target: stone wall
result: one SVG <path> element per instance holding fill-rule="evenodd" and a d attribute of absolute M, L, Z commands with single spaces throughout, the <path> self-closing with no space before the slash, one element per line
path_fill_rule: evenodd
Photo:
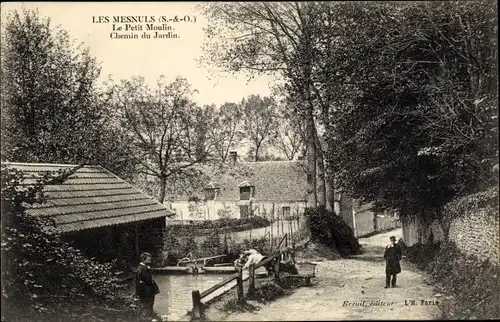
<path fill-rule="evenodd" d="M 451 221 L 449 232 L 449 241 L 453 241 L 461 251 L 467 254 L 476 256 L 483 261 L 487 259 L 498 264 L 500 248 L 499 232 L 500 226 L 498 212 L 494 213 L 489 213 L 484 209 L 479 209 L 466 214 L 460 215 Z M 432 240 L 436 242 L 445 240 L 445 236 L 441 225 L 436 221 L 430 224 L 426 224 L 418 220 L 411 221 L 403 221 L 403 238 L 407 246 L 411 246 L 418 243 L 425 244 Z"/>
<path fill-rule="evenodd" d="M 498 264 L 499 262 L 500 245 L 499 232 L 500 226 L 498 212 L 496 215 L 487 213 L 484 209 L 480 210 L 467 216 L 460 217 L 452 221 L 450 226 L 449 237 L 450 241 L 454 241 L 459 249 L 468 254 L 477 256 L 482 261 L 487 259 Z"/>

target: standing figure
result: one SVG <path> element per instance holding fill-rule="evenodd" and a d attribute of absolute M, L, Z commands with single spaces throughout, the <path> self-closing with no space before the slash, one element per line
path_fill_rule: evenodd
<path fill-rule="evenodd" d="M 152 278 L 150 267 L 147 265 L 151 263 L 152 257 L 150 253 L 145 252 L 140 255 L 140 263 L 137 269 L 135 278 L 136 288 L 136 295 L 139 299 L 144 313 L 150 317 L 154 317 L 154 312 L 153 307 L 154 305 L 155 295 L 159 293 L 159 289 L 156 283 Z"/>
<path fill-rule="evenodd" d="M 394 287 L 396 286 L 396 275 L 400 273 L 401 269 L 400 262 L 402 255 L 401 247 L 397 243 L 396 245 L 396 240 L 395 236 L 390 236 L 390 244 L 385 248 L 384 257 L 386 261 L 386 284 L 385 288 L 389 288 L 389 286 Z"/>
<path fill-rule="evenodd" d="M 287 272 L 291 274 L 298 274 L 298 271 L 295 265 L 296 264 L 295 260 L 294 251 L 293 247 L 287 246 L 284 251 L 285 255 L 285 259 L 284 260 L 280 262 L 280 271 L 285 272 Z"/>

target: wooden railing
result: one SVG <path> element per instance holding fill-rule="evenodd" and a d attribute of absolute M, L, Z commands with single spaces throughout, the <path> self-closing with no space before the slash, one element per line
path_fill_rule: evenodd
<path fill-rule="evenodd" d="M 197 266 L 198 262 L 203 262 L 203 265 L 201 266 L 206 266 L 206 262 L 209 260 L 221 258 L 226 257 L 226 255 L 215 255 L 217 256 L 213 256 L 200 258 L 191 259 L 186 257 L 187 258 L 183 258 L 178 261 L 177 266 L 180 266 L 181 263 L 193 263 Z"/>
<path fill-rule="evenodd" d="M 206 290 L 200 293 L 200 290 L 193 290 L 192 293 L 193 308 L 192 315 L 193 313 L 193 318 L 198 319 L 201 317 L 203 310 L 201 300 L 213 292 L 235 280 L 237 280 L 237 292 L 238 300 L 241 300 L 243 297 L 243 281 L 242 272 L 239 268 L 238 272 L 230 276 L 224 280 L 220 282 Z"/>
<path fill-rule="evenodd" d="M 202 315 L 203 311 L 202 299 L 235 280 L 236 280 L 237 294 L 237 298 L 238 302 L 243 300 L 244 296 L 243 281 L 243 272 L 241 268 L 238 268 L 236 273 L 202 292 L 198 290 L 192 290 L 192 297 L 193 304 L 192 317 L 195 319 L 200 319 Z M 277 245 L 276 250 L 272 255 L 257 264 L 251 264 L 249 267 L 249 277 L 248 275 L 249 284 L 247 294 L 252 294 L 255 290 L 255 269 L 262 267 L 271 262 L 274 261 L 274 278 L 279 279 L 280 260 L 283 254 L 283 250 L 279 248 L 282 244 L 284 240 L 286 246 L 288 238 L 286 233 Z"/>

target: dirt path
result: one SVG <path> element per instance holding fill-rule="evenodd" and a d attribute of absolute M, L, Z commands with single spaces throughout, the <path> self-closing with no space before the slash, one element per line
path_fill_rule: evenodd
<path fill-rule="evenodd" d="M 390 235 L 401 237 L 401 228 L 392 231 L 373 236 L 369 238 L 359 239 L 365 253 L 347 259 L 318 262 L 316 278 L 313 286 L 296 289 L 291 295 L 279 299 L 267 305 L 251 302 L 260 308 L 258 311 L 232 314 L 226 317 L 227 321 L 315 320 L 404 319 L 436 319 L 439 313 L 439 306 L 435 304 L 426 304 L 421 301 L 439 301 L 431 285 L 427 284 L 421 271 L 402 259 L 402 273 L 398 275 L 398 287 L 385 289 L 385 263 L 382 257 L 384 248 L 388 243 Z M 415 300 L 415 305 L 405 305 L 405 299 L 407 304 L 411 300 Z"/>

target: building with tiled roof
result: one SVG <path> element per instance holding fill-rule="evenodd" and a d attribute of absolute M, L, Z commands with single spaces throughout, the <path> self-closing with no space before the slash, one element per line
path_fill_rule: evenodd
<path fill-rule="evenodd" d="M 213 220 L 223 218 L 243 218 L 255 215 L 278 219 L 289 216 L 302 215 L 307 202 L 307 184 L 306 165 L 305 161 L 276 161 L 254 162 L 237 162 L 237 156 L 233 155 L 233 164 L 222 174 L 213 174 L 210 181 L 204 188 L 190 194 L 176 196 L 171 204 L 172 209 L 176 212 L 176 220 Z M 336 195 L 338 206 L 335 210 L 354 231 L 357 236 L 363 236 L 388 227 L 396 226 L 395 219 L 391 216 L 383 215 L 389 212 L 378 213 L 373 209 L 373 204 L 359 204 L 356 200 L 352 200 L 347 194 L 338 192 Z"/>
<path fill-rule="evenodd" d="M 294 215 L 302 212 L 307 200 L 307 188 L 306 173 L 303 161 L 262 161 L 260 162 L 235 162 L 226 173 L 214 175 L 205 187 L 189 195 L 181 195 L 175 198 L 171 204 L 173 209 L 176 213 L 176 219 L 183 220 L 212 220 L 226 217 L 237 218 L 242 218 L 254 215 L 270 217 Z"/>
<path fill-rule="evenodd" d="M 63 180 L 58 179 L 49 181 L 44 187 L 43 191 L 46 202 L 29 206 L 27 213 L 36 216 L 42 216 L 52 218 L 58 231 L 74 240 L 80 240 L 82 244 L 98 247 L 105 247 L 111 244 L 127 244 L 137 252 L 141 250 L 140 244 L 145 240 L 139 231 L 147 231 L 151 225 L 159 229 L 165 226 L 165 217 L 171 214 L 171 210 L 151 197 L 143 193 L 109 171 L 100 166 L 94 165 L 43 164 L 2 162 L 2 166 L 10 167 L 22 171 L 24 179 L 21 185 L 26 186 L 33 185 L 39 179 L 48 174 L 55 178 L 63 176 Z"/>

